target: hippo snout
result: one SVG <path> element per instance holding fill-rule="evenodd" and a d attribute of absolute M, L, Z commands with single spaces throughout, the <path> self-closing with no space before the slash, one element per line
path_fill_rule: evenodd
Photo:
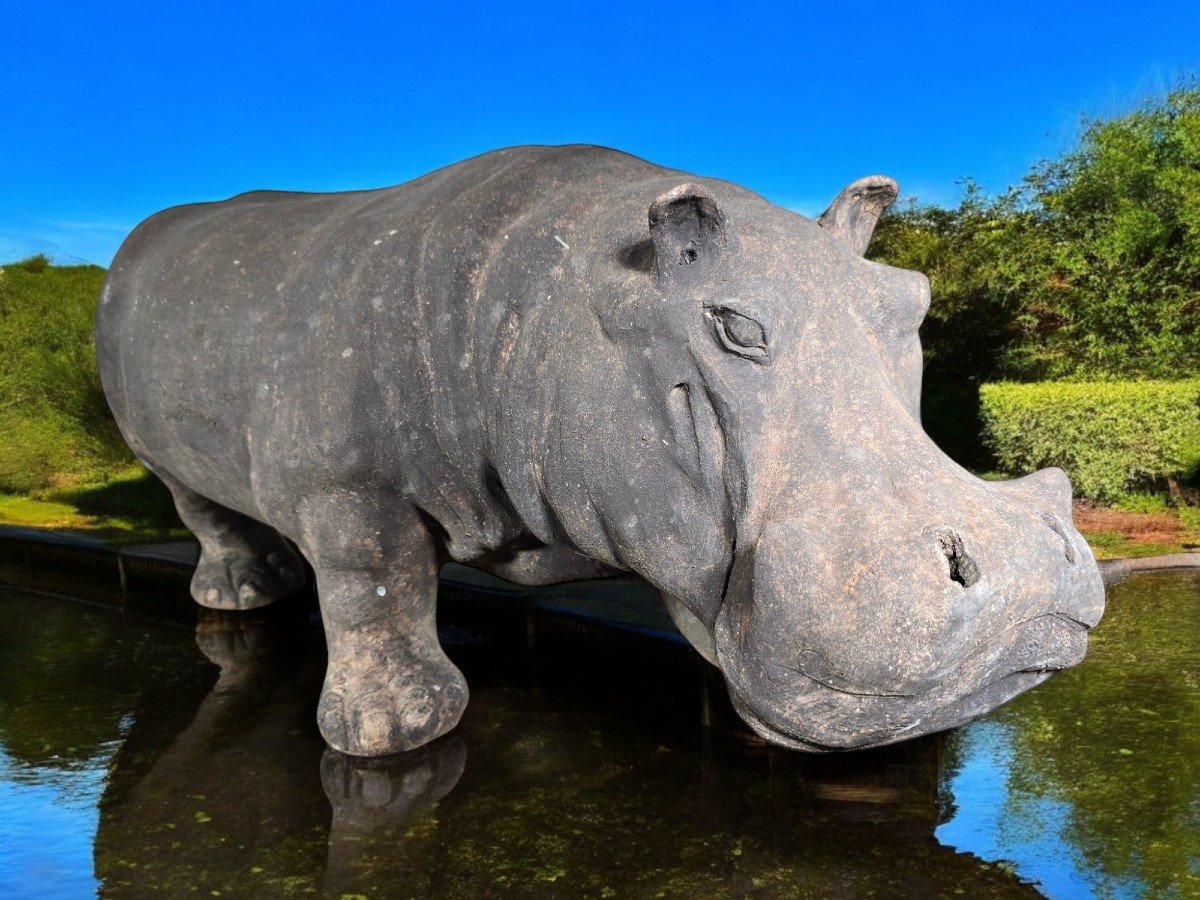
<path fill-rule="evenodd" d="M 752 726 L 773 741 L 813 749 L 852 748 L 886 743 L 953 726 L 984 712 L 1084 657 L 1088 630 L 1098 622 L 1103 609 L 1103 586 L 1090 550 L 1070 522 L 1070 487 L 1062 473 L 1051 470 L 1013 483 L 976 483 L 973 497 L 960 490 L 959 503 L 940 510 L 894 510 L 868 525 L 833 516 L 820 521 L 802 516 L 768 522 L 752 551 L 738 560 L 714 628 L 716 652 L 736 707 Z"/>

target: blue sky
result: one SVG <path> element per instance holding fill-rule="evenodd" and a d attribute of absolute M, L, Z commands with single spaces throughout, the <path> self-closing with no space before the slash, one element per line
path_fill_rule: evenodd
<path fill-rule="evenodd" d="M 1032 162 L 1070 146 L 1082 117 L 1116 114 L 1200 68 L 1200 3 L 902 3 L 722 4 L 640 2 L 627 4 L 315 3 L 66 3 L 0 0 L 0 262 L 44 250 L 63 262 L 81 259 L 107 264 L 126 231 L 165 205 L 220 198 L 249 189 L 341 190 L 394 184 L 482 151 L 513 144 L 587 142 L 614 146 L 672 167 L 740 182 L 801 213 L 818 213 L 845 183 L 876 170 L 898 178 L 905 195 L 953 203 L 964 175 L 996 191 L 1019 179 Z"/>

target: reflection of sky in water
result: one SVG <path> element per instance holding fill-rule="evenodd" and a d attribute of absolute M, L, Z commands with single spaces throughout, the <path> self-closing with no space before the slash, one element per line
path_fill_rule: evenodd
<path fill-rule="evenodd" d="M 1011 786 L 1012 766 L 1016 763 L 1010 724 L 989 718 L 974 723 L 954 733 L 961 764 L 947 784 L 954 804 L 954 815 L 936 830 L 936 837 L 943 844 L 990 861 L 1010 863 L 1021 878 L 1038 884 L 1040 890 L 1051 898 L 1079 898 L 1095 896 L 1099 887 L 1104 897 L 1140 897 L 1145 889 L 1128 883 L 1116 882 L 1089 868 L 1063 834 L 1072 811 L 1069 803 L 1025 793 Z"/>
<path fill-rule="evenodd" d="M 67 769 L 20 765 L 0 747 L 0 898 L 28 896 L 35 891 L 40 896 L 82 897 L 94 895 L 100 884 L 93 874 L 93 846 L 99 818 L 99 804 L 109 763 L 119 747 L 119 740 L 104 746 L 103 752 L 82 765 Z"/>

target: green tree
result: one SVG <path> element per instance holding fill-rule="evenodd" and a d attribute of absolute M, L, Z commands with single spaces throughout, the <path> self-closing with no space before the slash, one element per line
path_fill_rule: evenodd
<path fill-rule="evenodd" d="M 1180 377 L 1200 369 L 1200 87 L 1172 91 L 1164 101 L 1107 122 L 1089 125 L 1078 148 L 1061 159 L 1035 168 L 1024 189 L 1050 238 L 1041 287 L 1018 321 L 1024 331 L 1042 329 L 1043 340 L 1019 340 L 1009 347 L 1002 363 L 1008 375 L 1036 374 L 1041 367 L 1050 376 Z"/>
<path fill-rule="evenodd" d="M 964 380 L 973 383 L 999 378 L 1018 380 L 1094 378 L 1177 378 L 1200 374 L 1200 86 L 1190 84 L 1124 116 L 1086 124 L 1077 146 L 1059 159 L 1039 163 L 1018 186 L 991 198 L 971 181 L 956 209 L 911 204 L 885 216 L 870 251 L 873 259 L 927 272 L 933 285 L 934 303 L 923 331 L 930 380 Z"/>

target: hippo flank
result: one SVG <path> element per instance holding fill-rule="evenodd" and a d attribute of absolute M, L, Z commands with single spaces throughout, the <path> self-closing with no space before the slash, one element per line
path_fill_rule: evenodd
<path fill-rule="evenodd" d="M 1009 482 L 983 482 L 952 462 L 927 438 L 918 419 L 922 358 L 917 331 L 931 299 L 925 276 L 863 260 L 874 225 L 898 192 L 893 180 L 872 175 L 847 187 L 815 223 L 730 183 L 674 172 L 610 149 L 570 146 L 514 148 L 488 153 L 389 189 L 331 194 L 260 192 L 163 211 L 138 226 L 116 256 L 99 302 L 96 343 L 105 392 L 129 447 L 167 486 L 203 550 L 191 587 L 199 604 L 220 609 L 258 608 L 296 589 L 305 577 L 293 543 L 315 569 L 330 658 L 317 716 L 323 737 L 338 750 L 368 757 L 418 747 L 455 727 L 469 698 L 466 682 L 439 646 L 435 626 L 437 570 L 449 558 L 526 585 L 636 572 L 658 588 L 683 633 L 723 673 L 736 708 L 754 730 L 774 744 L 811 751 L 871 747 L 962 724 L 1081 660 L 1104 603 L 1102 580 L 1090 550 L 1072 525 L 1070 482 L 1055 468 Z"/>

